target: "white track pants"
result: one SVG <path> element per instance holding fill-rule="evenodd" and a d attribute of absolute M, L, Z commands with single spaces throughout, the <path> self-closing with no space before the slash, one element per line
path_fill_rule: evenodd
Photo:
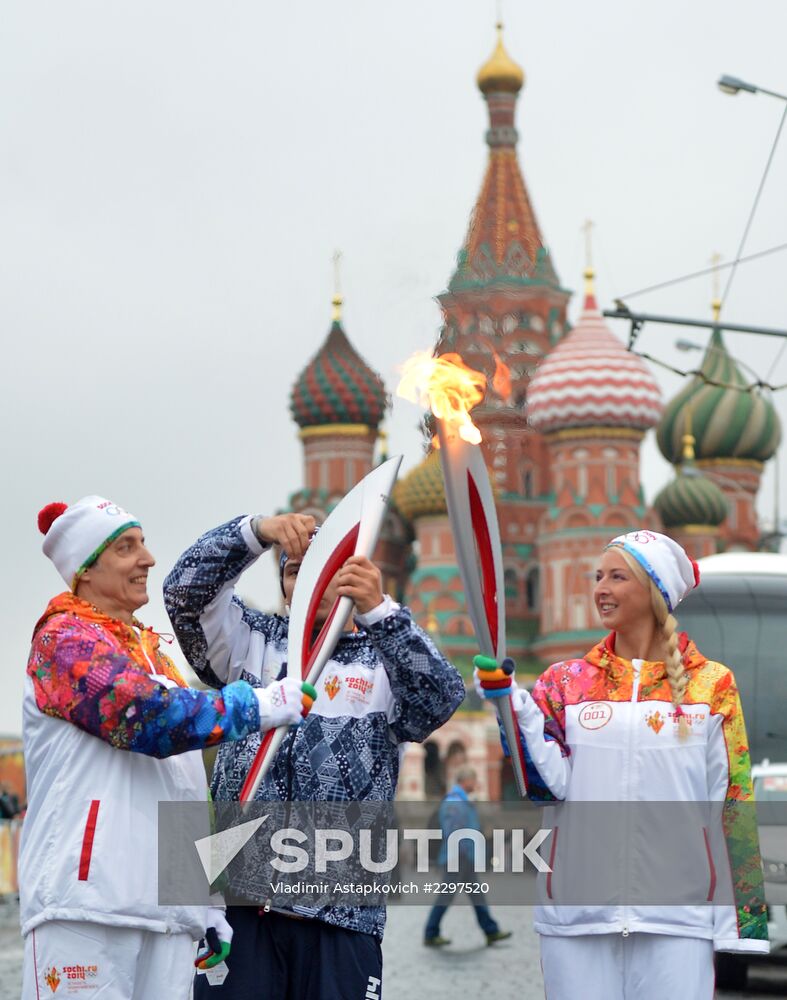
<path fill-rule="evenodd" d="M 70 921 L 51 921 L 43 924 L 27 935 L 25 946 L 22 1000 L 64 999 L 72 997 L 82 1000 L 188 1000 L 194 973 L 195 943 L 188 934 L 171 935 L 136 929 L 112 927 L 94 923 Z"/>
<path fill-rule="evenodd" d="M 541 936 L 541 958 L 546 1000 L 663 1000 L 667 998 L 690 998 L 694 1000 L 712 1000 L 714 992 L 713 946 L 710 940 L 645 933 L 632 933 L 625 938 L 620 934 L 607 934 L 572 936 Z"/>

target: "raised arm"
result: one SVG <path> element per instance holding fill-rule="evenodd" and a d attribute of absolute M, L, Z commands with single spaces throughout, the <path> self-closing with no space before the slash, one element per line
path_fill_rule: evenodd
<path fill-rule="evenodd" d="M 372 614 L 355 618 L 367 629 L 370 640 L 380 656 L 390 684 L 391 700 L 388 711 L 388 720 L 397 742 L 422 742 L 452 716 L 465 697 L 464 683 L 457 669 L 440 653 L 431 640 L 413 621 L 409 610 L 388 599 Z"/>
<path fill-rule="evenodd" d="M 464 698 L 465 690 L 461 675 L 437 649 L 430 639 L 413 621 L 409 610 L 401 607 L 382 591 L 382 580 L 379 568 L 366 557 L 352 556 L 337 574 L 337 591 L 339 595 L 352 597 L 356 610 L 355 621 L 367 630 L 370 640 L 379 654 L 388 678 L 391 694 L 387 715 L 391 729 L 398 742 L 422 742 L 451 716 Z"/>
<path fill-rule="evenodd" d="M 557 664 L 547 669 L 535 683 L 531 696 L 523 689 L 515 706 L 520 729 L 525 745 L 525 758 L 528 764 L 528 771 L 534 780 L 530 784 L 530 798 L 535 800 L 562 799 L 566 797 L 571 771 L 571 761 L 565 738 L 565 709 L 562 689 L 558 679 L 558 671 L 561 665 Z"/>
<path fill-rule="evenodd" d="M 214 687 L 236 680 L 245 673 L 268 684 L 278 672 L 278 661 L 266 675 L 265 667 L 267 646 L 272 643 L 284 648 L 287 627 L 281 618 L 248 608 L 235 593 L 235 586 L 242 573 L 276 541 L 294 550 L 308 542 L 308 530 L 314 519 L 301 515 L 284 515 L 268 518 L 238 517 L 206 533 L 180 557 L 164 583 L 164 600 L 174 630 L 184 654 L 200 679 Z"/>
<path fill-rule="evenodd" d="M 168 687 L 144 673 L 127 657 L 119 652 L 78 619 L 59 616 L 50 620 L 35 636 L 28 667 L 38 708 L 47 715 L 65 720 L 116 748 L 161 758 L 247 736 L 260 731 L 259 703 L 252 687 L 244 682 L 229 685 L 219 692 L 204 692 L 188 688 Z"/>
<path fill-rule="evenodd" d="M 216 692 L 205 692 L 160 681 L 142 670 L 128 657 L 98 635 L 91 626 L 72 616 L 55 616 L 35 636 L 28 667 L 37 706 L 42 713 L 64 720 L 118 749 L 162 758 L 246 737 L 280 724 L 294 724 L 307 710 L 298 680 L 287 679 L 261 691 L 240 680 Z"/>
<path fill-rule="evenodd" d="M 525 776 L 529 799 L 536 801 L 547 801 L 566 798 L 571 769 L 569 751 L 565 741 L 565 708 L 557 671 L 563 665 L 555 664 L 542 674 L 534 686 L 532 695 L 512 681 L 510 687 L 512 702 L 518 724 L 518 736 L 525 766 Z M 480 673 L 478 667 L 474 674 L 476 688 L 482 697 L 493 699 L 497 696 L 500 684 L 493 684 L 485 689 L 487 670 Z M 507 748 L 501 727 L 501 736 L 506 752 L 511 752 Z"/>

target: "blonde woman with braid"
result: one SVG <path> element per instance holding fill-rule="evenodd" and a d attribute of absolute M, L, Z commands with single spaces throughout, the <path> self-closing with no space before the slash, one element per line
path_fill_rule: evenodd
<path fill-rule="evenodd" d="M 711 1000 L 714 990 L 713 951 L 768 953 L 768 941 L 757 830 L 752 808 L 738 805 L 752 799 L 749 751 L 738 692 L 730 668 L 707 659 L 678 627 L 673 610 L 699 582 L 698 566 L 673 539 L 647 529 L 613 538 L 598 559 L 594 603 L 608 635 L 583 657 L 553 664 L 539 677 L 531 694 L 520 688 L 493 661 L 477 658 L 476 685 L 485 698 L 513 696 L 530 799 L 539 801 L 640 803 L 621 812 L 605 807 L 600 812 L 615 819 L 596 837 L 574 817 L 574 828 L 555 825 L 543 851 L 553 872 L 544 876 L 541 903 L 535 911 L 547 1000 L 660 1000 L 664 997 Z M 583 875 L 608 867 L 614 890 L 597 905 L 585 905 L 570 896 Z M 679 903 L 656 904 L 629 896 L 632 887 L 662 883 L 671 902 L 675 886 L 686 892 Z M 700 817 L 716 812 L 717 826 L 671 821 L 673 804 Z"/>

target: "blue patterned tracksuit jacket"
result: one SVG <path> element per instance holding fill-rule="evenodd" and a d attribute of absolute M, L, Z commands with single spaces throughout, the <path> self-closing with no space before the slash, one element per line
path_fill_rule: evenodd
<path fill-rule="evenodd" d="M 393 800 L 400 762 L 399 745 L 408 741 L 422 742 L 451 716 L 465 696 L 461 676 L 413 621 L 409 611 L 388 599 L 367 615 L 357 615 L 358 632 L 343 634 L 318 683 L 318 698 L 304 724 L 288 734 L 257 794 L 258 800 L 331 801 Z M 203 535 L 179 560 L 163 585 L 166 607 L 184 655 L 203 682 L 218 688 L 241 678 L 256 686 L 266 686 L 279 676 L 287 657 L 287 619 L 248 608 L 233 591 L 238 578 L 265 550 L 252 531 L 250 517 L 239 517 Z M 211 789 L 216 800 L 236 800 L 261 740 L 258 735 L 219 747 Z M 318 909 L 294 908 L 329 923 L 382 938 L 386 914 L 383 907 L 324 906 Z M 265 881 L 248 886 L 263 895 Z"/>

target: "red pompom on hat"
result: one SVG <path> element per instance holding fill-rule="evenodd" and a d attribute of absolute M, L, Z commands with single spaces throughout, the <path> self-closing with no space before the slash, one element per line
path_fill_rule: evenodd
<path fill-rule="evenodd" d="M 54 502 L 47 505 L 39 511 L 37 519 L 38 528 L 41 533 L 46 535 L 54 521 L 68 508 L 67 504 L 60 502 Z"/>

